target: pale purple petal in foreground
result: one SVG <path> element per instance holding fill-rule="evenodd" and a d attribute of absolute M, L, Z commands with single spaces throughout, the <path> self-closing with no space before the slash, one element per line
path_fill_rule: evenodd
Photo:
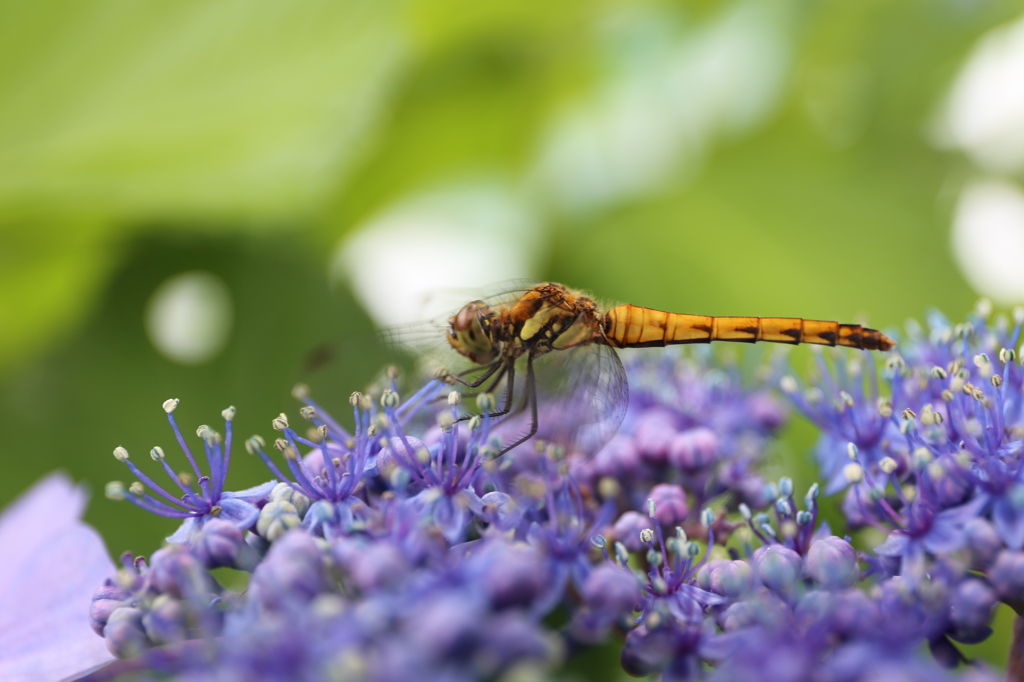
<path fill-rule="evenodd" d="M 61 679 L 113 659 L 104 642 L 90 627 L 88 616 L 92 593 L 116 571 L 101 538 L 94 529 L 79 520 L 86 504 L 86 494 L 61 473 L 54 473 L 43 479 L 3 511 L 0 522 L 0 679 L 10 682 L 44 682 Z"/>

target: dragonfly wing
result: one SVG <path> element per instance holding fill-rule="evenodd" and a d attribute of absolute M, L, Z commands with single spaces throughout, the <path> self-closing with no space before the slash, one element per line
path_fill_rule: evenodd
<path fill-rule="evenodd" d="M 606 345 L 591 344 L 564 351 L 554 351 L 540 358 L 535 364 L 539 413 L 538 437 L 562 445 L 570 452 L 577 452 L 591 458 L 615 434 L 625 414 L 628 403 L 628 386 L 625 371 L 614 350 Z"/>

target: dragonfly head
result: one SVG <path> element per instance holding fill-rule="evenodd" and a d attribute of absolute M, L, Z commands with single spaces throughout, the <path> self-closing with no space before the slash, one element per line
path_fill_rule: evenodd
<path fill-rule="evenodd" d="M 497 358 L 501 351 L 501 343 L 494 337 L 496 315 L 485 302 L 478 300 L 467 304 L 449 320 L 448 340 L 453 349 L 477 364 L 488 364 Z"/>

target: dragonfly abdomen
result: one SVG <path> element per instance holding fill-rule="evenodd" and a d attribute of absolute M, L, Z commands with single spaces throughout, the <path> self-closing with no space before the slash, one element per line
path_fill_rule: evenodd
<path fill-rule="evenodd" d="M 791 344 L 806 343 L 833 346 L 838 345 L 870 350 L 890 350 L 896 343 L 880 332 L 860 325 L 842 324 L 836 322 L 794 318 L 719 317 L 671 313 L 626 304 L 610 310 L 604 317 L 604 331 L 609 344 L 617 348 L 658 347 L 669 345 L 721 341 L 754 343 L 760 341 Z"/>

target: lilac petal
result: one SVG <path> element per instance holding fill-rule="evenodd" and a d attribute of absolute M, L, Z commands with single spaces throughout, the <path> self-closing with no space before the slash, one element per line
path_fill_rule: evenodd
<path fill-rule="evenodd" d="M 241 530 L 249 530 L 255 523 L 259 516 L 259 509 L 254 505 L 240 498 L 226 499 L 222 497 L 220 502 L 221 512 L 216 518 L 227 521 L 231 523 Z"/>
<path fill-rule="evenodd" d="M 891 532 L 884 543 L 875 548 L 875 553 L 882 556 L 895 557 L 902 556 L 911 540 L 904 532 L 896 530 Z"/>
<path fill-rule="evenodd" d="M 707 591 L 692 585 L 685 584 L 680 586 L 679 593 L 703 605 L 718 605 L 726 602 L 727 598 L 709 591 Z"/>
<path fill-rule="evenodd" d="M 978 495 L 969 501 L 957 507 L 947 509 L 939 513 L 936 518 L 948 519 L 948 520 L 961 525 L 980 515 L 983 509 L 989 503 L 989 497 L 982 495 Z"/>
<path fill-rule="evenodd" d="M 992 512 L 992 520 L 999 536 L 1009 548 L 1020 551 L 1024 544 L 1024 516 L 1016 509 L 1008 498 L 1004 496 L 995 501 Z"/>
<path fill-rule="evenodd" d="M 62 474 L 52 474 L 39 482 L 6 509 L 0 517 L 0 544 L 4 549 L 4 561 L 0 562 L 0 679 L 20 682 L 60 679 L 114 660 L 103 640 L 92 631 L 88 617 L 92 593 L 116 571 L 101 538 L 92 528 L 78 520 L 86 501 L 86 495 Z"/>
<path fill-rule="evenodd" d="M 466 508 L 449 496 L 443 496 L 435 502 L 432 512 L 434 522 L 444 537 L 451 543 L 456 544 L 463 538 L 466 518 Z"/>
<path fill-rule="evenodd" d="M 196 517 L 188 517 L 173 534 L 164 539 L 169 543 L 176 544 L 185 544 L 189 543 L 194 535 L 198 533 L 200 525 Z"/>
<path fill-rule="evenodd" d="M 233 499 L 240 500 L 251 503 L 256 503 L 265 500 L 279 481 L 273 480 L 245 490 L 230 492 L 224 492 L 221 496 L 221 506 L 223 506 L 223 501 L 227 499 Z"/>
<path fill-rule="evenodd" d="M 923 543 L 926 549 L 936 555 L 949 554 L 960 549 L 964 543 L 963 524 L 945 516 L 942 512 L 934 518 L 933 526 L 923 539 Z"/>
<path fill-rule="evenodd" d="M 833 535 L 827 520 L 824 520 L 819 523 L 817 528 L 811 538 L 811 545 L 816 541 Z"/>

